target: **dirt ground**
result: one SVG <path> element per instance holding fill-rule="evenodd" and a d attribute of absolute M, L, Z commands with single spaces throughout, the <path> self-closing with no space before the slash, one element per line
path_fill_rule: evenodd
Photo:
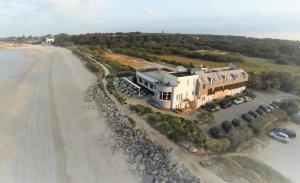
<path fill-rule="evenodd" d="M 104 116 L 91 102 L 87 102 L 85 97 L 88 86 L 96 80 L 95 76 L 86 70 L 78 59 L 65 49 L 52 47 L 35 47 L 11 48 L 6 50 L 10 51 L 10 55 L 17 53 L 23 56 L 22 67 L 15 70 L 11 69 L 6 75 L 1 72 L 0 96 L 0 183 L 78 183 L 139 182 L 137 178 L 128 171 L 128 166 L 122 154 L 111 152 L 110 131 L 106 125 Z M 10 63 L 0 61 L 0 68 Z"/>
<path fill-rule="evenodd" d="M 153 68 L 161 67 L 165 67 L 169 68 L 167 66 L 156 63 L 151 62 L 143 60 L 143 59 L 136 58 L 120 54 L 112 53 L 107 53 L 109 52 L 105 53 L 105 57 L 109 58 L 109 60 L 114 61 L 116 61 L 122 64 L 131 66 L 131 67 L 136 69 Z"/>
<path fill-rule="evenodd" d="M 286 127 L 293 130 L 297 133 L 298 137 L 294 138 L 296 139 L 291 139 L 289 143 L 288 144 L 284 144 L 280 142 L 270 139 L 270 144 L 264 148 L 260 149 L 259 151 L 255 152 L 254 157 L 262 161 L 271 167 L 290 179 L 291 180 L 296 183 L 300 182 L 300 176 L 299 172 L 300 168 L 300 137 L 299 139 L 300 131 L 300 125 L 298 125 L 292 122 L 289 122 Z"/>

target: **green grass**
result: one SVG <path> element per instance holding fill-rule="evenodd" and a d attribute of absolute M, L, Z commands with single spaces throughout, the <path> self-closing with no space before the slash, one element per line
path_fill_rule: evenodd
<path fill-rule="evenodd" d="M 288 65 L 282 65 L 274 63 L 274 61 L 266 59 L 250 57 L 244 57 L 244 62 L 240 63 L 236 63 L 237 66 L 244 69 L 248 72 L 254 72 L 256 73 L 264 71 L 272 71 L 289 72 L 294 75 L 300 75 L 300 66 Z M 227 66 L 229 65 L 225 63 L 221 63 L 210 61 L 200 59 L 196 59 L 188 58 L 180 56 L 172 55 L 154 55 L 159 58 L 170 61 L 175 61 L 185 63 L 191 63 L 195 65 L 201 65 L 209 67 L 218 67 Z"/>
<path fill-rule="evenodd" d="M 172 55 L 154 55 L 157 57 L 164 60 L 171 61 L 175 61 L 185 63 L 191 63 L 195 65 L 201 65 L 209 67 L 214 67 L 227 66 L 227 64 L 225 63 L 221 63 L 209 61 L 204 60 L 200 59 L 196 59 L 188 58 L 180 56 Z"/>

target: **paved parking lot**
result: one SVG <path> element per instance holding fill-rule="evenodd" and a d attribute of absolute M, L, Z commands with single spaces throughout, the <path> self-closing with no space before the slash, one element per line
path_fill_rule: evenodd
<path fill-rule="evenodd" d="M 241 117 L 242 114 L 246 113 L 250 110 L 251 110 L 255 111 L 258 107 L 260 105 L 267 105 L 271 103 L 273 102 L 271 101 L 279 101 L 283 99 L 298 98 L 298 99 L 300 98 L 296 96 L 288 93 L 282 92 L 279 91 L 275 93 L 273 92 L 264 92 L 252 91 L 255 93 L 256 97 L 254 100 L 237 105 L 233 104 L 232 107 L 226 109 L 222 109 L 219 111 L 213 113 L 215 117 L 217 124 L 221 124 L 224 120 L 230 121 L 235 118 L 244 121 Z"/>

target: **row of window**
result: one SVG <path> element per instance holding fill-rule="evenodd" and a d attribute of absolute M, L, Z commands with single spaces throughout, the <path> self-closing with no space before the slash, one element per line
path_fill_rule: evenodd
<path fill-rule="evenodd" d="M 178 104 L 176 105 L 175 106 L 176 109 L 181 109 L 182 108 L 182 104 Z"/>
<path fill-rule="evenodd" d="M 148 81 L 138 77 L 138 79 L 139 83 L 143 84 L 145 86 L 150 88 L 151 89 L 156 89 L 156 85 L 152 84 L 154 83 L 148 82 Z"/>
<path fill-rule="evenodd" d="M 171 94 L 173 93 L 169 92 L 160 92 L 159 97 L 160 100 L 171 100 Z"/>
<path fill-rule="evenodd" d="M 176 100 L 184 99 L 183 98 L 183 94 L 177 94 L 176 96 Z"/>
<path fill-rule="evenodd" d="M 209 89 L 208 91 L 208 95 L 211 95 L 216 93 L 217 92 L 227 90 L 231 90 L 239 88 L 246 86 L 247 83 L 245 82 L 239 82 L 241 83 L 237 83 L 229 85 L 218 87 L 217 87 L 213 89 Z"/>

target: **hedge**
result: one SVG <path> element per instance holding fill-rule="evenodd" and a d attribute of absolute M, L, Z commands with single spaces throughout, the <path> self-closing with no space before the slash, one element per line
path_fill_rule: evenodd
<path fill-rule="evenodd" d="M 248 140 L 252 137 L 254 133 L 253 130 L 246 125 L 242 125 L 232 130 L 228 137 L 231 143 L 231 146 L 229 146 L 233 149 L 236 148 L 242 143 Z"/>

